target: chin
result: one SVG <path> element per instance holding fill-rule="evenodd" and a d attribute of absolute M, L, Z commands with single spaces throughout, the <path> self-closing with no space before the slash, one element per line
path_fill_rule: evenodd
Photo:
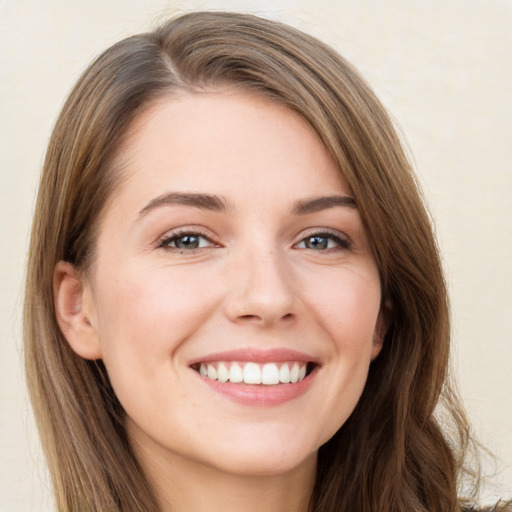
<path fill-rule="evenodd" d="M 210 454 L 210 465 L 225 473 L 247 476 L 275 476 L 288 473 L 306 465 L 316 465 L 318 447 L 309 440 L 301 438 L 300 433 L 290 434 L 290 432 L 280 433 L 265 431 L 244 438 L 232 439 L 225 443 L 217 445 L 214 452 Z"/>
<path fill-rule="evenodd" d="M 247 477 L 271 477 L 288 474 L 306 467 L 312 466 L 316 467 L 317 452 L 302 454 L 294 453 L 285 449 L 281 449 L 281 451 L 268 453 L 261 450 L 242 454 L 239 453 L 236 457 L 230 457 L 226 454 L 221 464 L 214 467 L 223 473 Z"/>

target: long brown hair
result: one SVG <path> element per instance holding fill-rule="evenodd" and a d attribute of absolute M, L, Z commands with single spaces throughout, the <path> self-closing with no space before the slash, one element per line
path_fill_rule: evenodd
<path fill-rule="evenodd" d="M 56 262 L 66 260 L 85 272 L 94 256 L 94 243 L 98 220 L 123 173 L 116 166 L 116 154 L 133 119 L 159 97 L 181 90 L 194 91 L 227 85 L 265 96 L 298 112 L 315 130 L 351 188 L 365 224 L 379 269 L 385 299 L 391 305 L 392 319 L 381 354 L 371 367 L 365 390 L 352 416 L 319 452 L 317 482 L 310 509 L 316 512 L 455 511 L 463 508 L 456 491 L 470 437 L 466 420 L 448 383 L 449 319 L 446 289 L 434 236 L 415 178 L 388 115 L 368 86 L 345 60 L 318 40 L 287 26 L 248 15 L 228 13 L 192 13 L 170 21 L 153 31 L 120 41 L 93 62 L 72 91 L 53 130 L 42 174 L 32 233 L 27 276 L 25 308 L 25 352 L 28 384 L 55 491 L 58 511 L 82 511 L 157 512 L 157 500 L 132 451 L 126 435 L 122 409 L 112 389 L 102 361 L 83 360 L 72 351 L 58 327 L 55 315 L 52 282 Z M 450 433 L 440 425 L 436 413 L 441 400 L 446 404 L 443 421 L 450 420 Z"/>

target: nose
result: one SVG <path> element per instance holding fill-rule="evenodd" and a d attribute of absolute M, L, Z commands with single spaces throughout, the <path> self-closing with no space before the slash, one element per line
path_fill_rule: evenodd
<path fill-rule="evenodd" d="M 290 322 L 295 318 L 298 312 L 300 302 L 295 287 L 293 277 L 285 256 L 272 251 L 268 251 L 264 253 L 260 252 L 249 256 L 243 255 L 232 265 L 228 285 L 228 293 L 225 303 L 225 313 L 230 320 L 237 323 L 249 323 L 262 326 L 271 326 L 283 322 Z"/>

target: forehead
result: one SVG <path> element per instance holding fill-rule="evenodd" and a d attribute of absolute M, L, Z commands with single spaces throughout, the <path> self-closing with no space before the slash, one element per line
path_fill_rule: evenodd
<path fill-rule="evenodd" d="M 310 126 L 300 115 L 288 108 L 263 97 L 232 90 L 195 93 L 182 93 L 159 99 L 134 120 L 119 154 L 119 159 L 126 174 L 125 186 L 140 195 L 154 194 L 170 187 L 190 191 L 205 189 L 214 194 L 239 196 L 244 193 L 254 195 L 272 183 L 282 193 L 284 189 L 291 196 L 300 189 L 310 188 L 310 196 L 324 193 L 330 188 L 348 190 L 345 182 L 317 135 Z"/>

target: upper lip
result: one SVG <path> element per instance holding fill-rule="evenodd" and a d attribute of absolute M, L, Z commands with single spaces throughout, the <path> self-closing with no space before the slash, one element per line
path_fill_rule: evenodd
<path fill-rule="evenodd" d="M 318 364 L 316 358 L 302 352 L 285 348 L 277 348 L 264 350 L 253 348 L 246 348 L 213 353 L 196 358 L 190 361 L 189 366 L 201 363 L 220 361 L 257 362 L 258 363 L 283 362 L 296 362 L 313 363 Z"/>

